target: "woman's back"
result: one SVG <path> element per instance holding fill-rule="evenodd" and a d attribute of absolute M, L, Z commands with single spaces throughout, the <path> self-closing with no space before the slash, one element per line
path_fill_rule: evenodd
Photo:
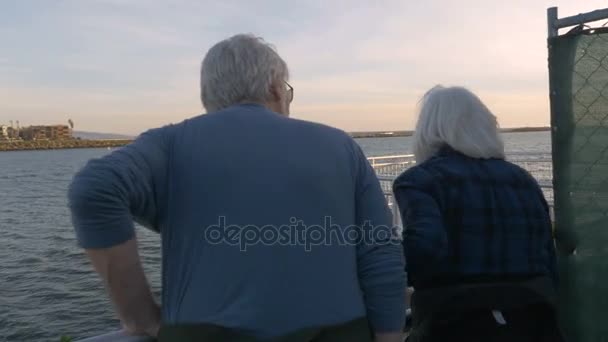
<path fill-rule="evenodd" d="M 523 169 L 501 159 L 478 159 L 470 158 L 448 147 L 444 147 L 432 158 L 406 171 L 395 181 L 394 190 L 404 223 L 404 244 L 410 286 L 420 289 L 466 282 L 508 280 L 540 275 L 549 275 L 556 281 L 555 258 L 548 205 L 537 182 Z"/>
<path fill-rule="evenodd" d="M 394 183 L 394 194 L 399 207 L 404 229 L 403 239 L 409 284 L 415 288 L 412 298 L 412 325 L 410 341 L 432 342 L 450 339 L 461 341 L 560 341 L 555 315 L 554 295 L 557 281 L 555 253 L 548 205 L 537 182 L 522 168 L 505 161 L 504 144 L 500 135 L 496 118 L 480 99 L 465 88 L 436 86 L 423 96 L 413 141 L 413 151 L 418 165 L 405 171 Z"/>

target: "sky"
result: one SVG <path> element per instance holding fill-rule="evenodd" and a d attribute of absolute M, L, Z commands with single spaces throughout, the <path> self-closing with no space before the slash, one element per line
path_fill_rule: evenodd
<path fill-rule="evenodd" d="M 201 60 L 212 44 L 238 33 L 253 33 L 272 43 L 288 64 L 295 96 L 291 109 L 292 117 L 331 125 L 347 131 L 408 130 L 415 126 L 417 102 L 425 91 L 437 84 L 466 86 L 481 97 L 498 118 L 501 127 L 544 126 L 549 124 L 546 8 L 559 6 L 560 17 L 607 7 L 604 0 L 458 0 L 380 0 L 317 0 L 297 1 L 275 0 L 238 1 L 222 0 L 0 0 L 0 125 L 19 120 L 22 125 L 66 123 L 71 117 L 76 130 L 117 133 L 134 135 L 151 128 L 177 122 L 204 113 L 200 100 L 199 73 Z"/>

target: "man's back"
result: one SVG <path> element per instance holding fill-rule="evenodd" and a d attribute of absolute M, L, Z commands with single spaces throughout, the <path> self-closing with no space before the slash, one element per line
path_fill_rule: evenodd
<path fill-rule="evenodd" d="M 84 180 L 112 165 L 133 163 L 140 176 L 127 168 L 117 168 L 123 173 L 115 184 L 124 184 L 131 212 L 140 222 L 160 230 L 162 236 L 163 262 L 163 323 L 212 323 L 261 337 L 275 336 L 303 328 L 337 324 L 368 315 L 373 325 L 393 329 L 402 315 L 399 311 L 401 303 L 380 304 L 382 287 L 399 288 L 396 283 L 404 282 L 400 246 L 389 242 L 380 233 L 378 241 L 355 241 L 366 220 L 368 232 L 375 226 L 391 227 L 390 214 L 374 173 L 356 144 L 345 133 L 329 127 L 283 117 L 260 106 L 246 104 L 187 120 L 180 124 L 150 131 L 133 144 L 101 161 L 93 161 L 74 182 L 72 193 L 77 194 L 91 190 Z M 93 248 L 105 244 L 92 227 L 79 220 L 77 207 L 75 221 L 81 244 Z M 366 299 L 375 303 L 366 307 L 362 293 L 371 288 L 378 292 L 369 292 Z M 116 231 L 110 240 L 120 240 L 120 236 L 130 236 L 124 231 Z M 397 311 L 387 316 L 392 305 Z"/>
<path fill-rule="evenodd" d="M 323 323 L 336 323 L 366 315 L 356 273 L 356 249 L 352 244 L 339 246 L 335 235 L 333 243 L 325 243 L 325 222 L 343 227 L 355 225 L 355 163 L 353 147 L 342 133 L 326 127 L 286 118 L 252 105 L 246 105 L 189 120 L 176 128 L 169 173 L 169 192 L 168 221 L 162 232 L 167 261 L 168 303 L 176 303 L 183 296 L 178 308 L 167 313 L 169 320 L 181 321 L 193 319 L 220 324 L 270 319 L 262 325 L 290 330 L 302 326 L 294 317 L 309 317 L 311 326 Z M 255 330 L 254 322 L 244 324 L 238 328 Z M 336 322 L 328 322 L 323 311 L 335 318 Z M 322 245 L 308 246 L 313 241 Z M 318 309 L 325 306 L 330 312 Z"/>

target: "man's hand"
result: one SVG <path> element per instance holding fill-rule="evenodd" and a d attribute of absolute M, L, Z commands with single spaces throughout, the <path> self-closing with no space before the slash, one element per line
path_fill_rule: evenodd
<path fill-rule="evenodd" d="M 102 249 L 86 249 L 87 254 L 90 258 L 95 269 L 101 277 L 116 309 L 124 329 L 127 334 L 156 336 L 160 326 L 160 308 L 154 301 L 151 291 L 140 263 L 137 247 L 136 240 L 132 239 L 119 245 Z"/>
<path fill-rule="evenodd" d="M 145 322 L 143 326 L 131 326 L 126 322 L 122 322 L 124 332 L 129 335 L 133 335 L 137 336 L 144 335 L 153 337 L 157 337 L 159 329 L 161 324 L 160 311 L 160 307 L 156 305 L 156 308 L 151 311 L 157 313 L 151 317 L 149 322 Z"/>

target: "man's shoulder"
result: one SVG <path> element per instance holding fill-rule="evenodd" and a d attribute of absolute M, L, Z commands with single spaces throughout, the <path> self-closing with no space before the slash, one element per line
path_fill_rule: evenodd
<path fill-rule="evenodd" d="M 198 115 L 183 121 L 180 125 L 186 125 L 194 123 L 208 123 L 212 121 L 224 121 L 225 118 L 232 116 L 248 117 L 248 115 L 253 113 L 262 114 L 261 116 L 254 116 L 250 118 L 253 120 L 258 120 L 262 118 L 273 120 L 277 123 L 285 125 L 304 133 L 315 134 L 322 136 L 334 137 L 348 140 L 352 140 L 351 136 L 341 129 L 320 123 L 297 118 L 283 116 L 272 111 L 260 105 L 237 105 L 214 112 Z"/>
<path fill-rule="evenodd" d="M 310 131 L 311 133 L 315 133 L 330 136 L 334 136 L 339 138 L 348 140 L 352 140 L 351 136 L 347 133 L 341 129 L 324 124 L 320 123 L 297 118 L 288 118 L 289 123 L 297 128 Z"/>

